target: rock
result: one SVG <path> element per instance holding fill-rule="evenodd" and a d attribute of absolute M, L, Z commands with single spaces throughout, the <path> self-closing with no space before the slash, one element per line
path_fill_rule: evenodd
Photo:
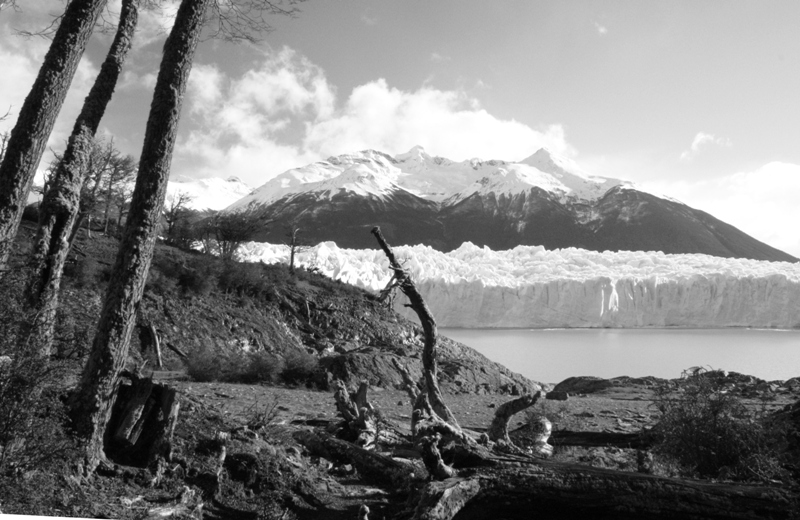
<path fill-rule="evenodd" d="M 440 337 L 438 357 L 439 361 L 439 383 L 444 392 L 451 393 L 485 394 L 534 393 L 540 389 L 539 385 L 486 358 L 477 352 L 444 337 Z M 403 356 L 398 355 L 381 347 L 372 346 L 341 354 L 320 359 L 320 364 L 327 374 L 326 381 L 340 379 L 350 386 L 354 386 L 365 379 L 371 387 L 403 389 L 403 378 L 393 360 L 394 359 L 407 368 L 412 378 L 416 380 L 422 375 L 420 357 Z"/>
<path fill-rule="evenodd" d="M 545 398 L 549 400 L 553 400 L 564 401 L 568 400 L 569 396 L 568 392 L 560 391 L 555 391 L 555 390 L 546 394 Z"/>
<path fill-rule="evenodd" d="M 550 393 L 557 392 L 562 392 L 570 394 L 588 394 L 595 393 L 614 386 L 613 382 L 609 380 L 591 376 L 577 376 L 568 378 L 556 385 Z"/>

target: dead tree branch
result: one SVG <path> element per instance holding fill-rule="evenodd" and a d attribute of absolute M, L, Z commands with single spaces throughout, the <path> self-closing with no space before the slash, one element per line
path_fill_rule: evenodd
<path fill-rule="evenodd" d="M 375 237 L 389 261 L 390 267 L 393 271 L 398 285 L 403 293 L 408 297 L 411 307 L 418 316 L 423 328 L 425 338 L 422 359 L 426 390 L 432 407 L 438 416 L 446 422 L 460 430 L 457 420 L 444 402 L 438 383 L 438 367 L 436 358 L 437 346 L 437 326 L 433 316 L 416 287 L 408 272 L 404 270 L 396 258 L 391 248 L 384 238 L 379 227 L 375 227 L 370 231 Z"/>

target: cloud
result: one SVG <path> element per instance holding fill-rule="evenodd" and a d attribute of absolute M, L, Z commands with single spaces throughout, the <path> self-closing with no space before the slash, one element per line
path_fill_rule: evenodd
<path fill-rule="evenodd" d="M 20 110 L 35 80 L 51 41 L 43 38 L 24 38 L 16 35 L 15 30 L 39 31 L 45 28 L 57 12 L 52 12 L 52 3 L 38 0 L 23 3 L 22 10 L 18 13 L 12 10 L 4 11 L 0 19 L 0 68 L 3 72 L 3 79 L 0 84 L 0 115 L 10 110 L 9 117 L 0 123 L 0 132 L 9 131 L 14 127 Z M 40 173 L 50 160 L 49 148 L 62 149 L 70 133 L 87 94 L 99 69 L 85 55 L 78 67 L 67 95 L 47 144 L 47 150 L 40 164 Z"/>
<path fill-rule="evenodd" d="M 435 63 L 439 63 L 451 61 L 451 57 L 436 52 L 432 52 L 430 56 L 430 61 L 434 62 Z"/>
<path fill-rule="evenodd" d="M 335 155 L 367 149 L 376 149 L 392 154 L 405 152 L 415 145 L 422 145 L 429 153 L 459 160 L 475 158 L 520 160 L 543 146 L 563 155 L 574 155 L 574 150 L 567 144 L 563 128 L 557 124 L 535 130 L 518 121 L 498 119 L 481 107 L 479 101 L 462 90 L 442 90 L 424 86 L 415 91 L 399 90 L 380 79 L 355 87 L 343 101 L 338 98 L 335 87 L 329 84 L 323 70 L 295 51 L 286 48 L 266 56 L 259 65 L 239 77 L 231 78 L 214 65 L 196 65 L 191 75 L 187 108 L 191 128 L 178 145 L 174 171 L 179 175 L 208 176 L 237 176 L 254 185 L 260 185 L 284 170 Z"/>
<path fill-rule="evenodd" d="M 374 26 L 378 23 L 379 19 L 366 13 L 362 13 L 361 17 L 360 15 L 360 20 L 366 25 L 370 26 Z"/>
<path fill-rule="evenodd" d="M 599 22 L 594 22 L 595 29 L 596 29 L 599 35 L 603 36 L 607 34 L 608 33 L 608 29 L 604 26 L 598 23 Z"/>
<path fill-rule="evenodd" d="M 402 91 L 389 86 L 385 80 L 380 79 L 355 88 L 343 106 L 333 117 L 310 126 L 305 139 L 306 147 L 331 155 L 368 148 L 373 148 L 393 154 L 404 152 L 419 143 L 429 152 L 456 160 L 473 158 L 522 159 L 545 145 L 560 154 L 572 155 L 573 151 L 565 141 L 563 128 L 555 124 L 539 132 L 517 121 L 497 119 L 479 106 L 478 102 L 461 91 L 444 91 L 425 86 L 413 92 Z"/>
<path fill-rule="evenodd" d="M 731 142 L 728 138 L 720 137 L 716 137 L 715 135 L 706 133 L 701 131 L 696 134 L 689 149 L 682 152 L 680 156 L 680 161 L 691 161 L 699 152 L 701 147 L 711 144 L 721 147 L 728 148 L 732 146 Z"/>
<path fill-rule="evenodd" d="M 763 242 L 800 258 L 800 235 L 797 231 L 796 222 L 800 221 L 800 207 L 797 203 L 797 195 L 800 191 L 800 165 L 782 162 L 770 162 L 754 170 L 734 173 L 710 180 L 648 183 L 652 191 L 668 194 L 695 208 L 702 209 L 717 218 L 736 227 Z"/>

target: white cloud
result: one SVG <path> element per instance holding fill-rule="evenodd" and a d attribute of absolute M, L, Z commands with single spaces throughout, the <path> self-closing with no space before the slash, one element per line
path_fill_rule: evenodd
<path fill-rule="evenodd" d="M 682 152 L 680 156 L 680 160 L 685 161 L 691 161 L 699 152 L 701 147 L 711 144 L 726 148 L 730 148 L 732 145 L 731 141 L 727 138 L 723 137 L 716 137 L 715 135 L 706 133 L 701 131 L 696 134 L 689 149 Z"/>
<path fill-rule="evenodd" d="M 229 78 L 215 66 L 196 66 L 192 72 L 187 106 L 194 126 L 177 150 L 176 173 L 180 175 L 221 176 L 235 175 L 254 185 L 259 185 L 286 169 L 331 156 L 371 148 L 394 154 L 405 152 L 415 145 L 422 145 L 429 153 L 459 160 L 474 158 L 519 160 L 545 146 L 562 155 L 574 155 L 574 150 L 567 144 L 562 126 L 552 125 L 537 131 L 518 121 L 498 119 L 481 107 L 479 101 L 462 90 L 439 90 L 426 85 L 413 92 L 390 87 L 383 78 L 356 87 L 344 101 L 337 100 L 335 88 L 328 83 L 323 70 L 292 50 L 285 48 L 279 52 L 267 55 L 259 66 L 237 78 Z"/>
<path fill-rule="evenodd" d="M 429 152 L 457 160 L 474 158 L 522 159 L 544 145 L 561 154 L 571 155 L 572 149 L 565 143 L 563 129 L 556 124 L 541 132 L 513 120 L 500 120 L 481 108 L 478 102 L 461 91 L 443 91 L 425 86 L 412 93 L 389 87 L 385 80 L 380 79 L 355 88 L 342 108 L 333 117 L 310 126 L 305 143 L 308 148 L 318 150 L 326 156 L 367 148 L 373 148 L 390 153 L 402 153 L 419 143 Z"/>
<path fill-rule="evenodd" d="M 377 17 L 376 16 L 372 16 L 366 13 L 362 13 L 360 17 L 361 21 L 366 25 L 371 26 L 375 26 L 378 22 L 379 21 Z"/>
<path fill-rule="evenodd" d="M 9 117 L 0 123 L 0 132 L 9 131 L 14 127 L 20 110 L 35 80 L 50 44 L 50 40 L 36 37 L 26 38 L 14 35 L 16 30 L 38 31 L 44 29 L 52 19 L 52 3 L 38 0 L 24 3 L 23 8 L 19 13 L 5 10 L 0 18 L 0 68 L 3 72 L 3 79 L 0 83 L 0 115 L 10 109 Z M 47 150 L 40 164 L 39 172 L 50 160 L 49 148 L 61 149 L 70 133 L 86 96 L 98 71 L 97 67 L 84 56 L 79 65 L 65 100 L 47 144 Z"/>
<path fill-rule="evenodd" d="M 598 23 L 599 22 L 594 22 L 595 29 L 596 29 L 599 35 L 603 36 L 607 34 L 608 33 L 608 29 L 604 26 Z"/>
<path fill-rule="evenodd" d="M 433 63 L 438 63 L 451 61 L 451 57 L 446 55 L 441 54 L 437 52 L 432 52 L 430 56 L 430 61 L 435 62 Z"/>
<path fill-rule="evenodd" d="M 761 241 L 800 258 L 800 235 L 796 224 L 800 219 L 800 207 L 797 203 L 797 195 L 800 191 L 800 165 L 780 162 L 770 162 L 755 170 L 736 173 L 710 180 L 650 183 L 646 186 L 657 192 L 668 194 L 695 208 L 700 209 L 756 238 Z"/>

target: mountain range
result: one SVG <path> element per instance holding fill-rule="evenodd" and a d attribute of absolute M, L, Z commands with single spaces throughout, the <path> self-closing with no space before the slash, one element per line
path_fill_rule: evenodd
<path fill-rule="evenodd" d="M 254 240 L 277 243 L 283 242 L 288 228 L 300 228 L 303 239 L 312 244 L 330 240 L 345 248 L 376 248 L 370 229 L 377 224 L 391 245 L 425 244 L 441 251 L 452 251 L 466 242 L 500 251 L 520 245 L 540 245 L 550 249 L 574 247 L 598 251 L 660 251 L 666 253 L 702 253 L 716 256 L 775 261 L 798 261 L 792 256 L 768 245 L 704 212 L 667 197 L 653 195 L 624 180 L 590 175 L 571 160 L 542 149 L 520 162 L 475 159 L 459 162 L 429 155 L 419 146 L 395 156 L 372 150 L 342 155 L 284 172 L 229 206 L 224 211 L 252 210 L 270 222 Z"/>

